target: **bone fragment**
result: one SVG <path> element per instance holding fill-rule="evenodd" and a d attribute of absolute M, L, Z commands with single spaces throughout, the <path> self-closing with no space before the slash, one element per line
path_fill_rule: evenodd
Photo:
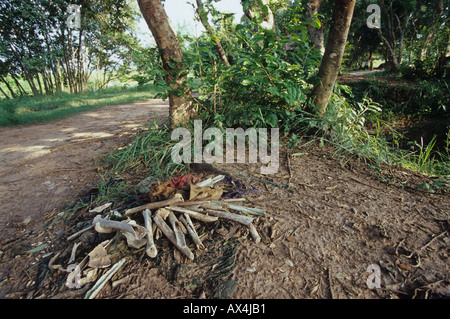
<path fill-rule="evenodd" d="M 252 223 L 253 219 L 253 218 L 246 216 L 236 214 L 228 212 L 211 209 L 208 209 L 205 211 L 209 214 L 217 217 L 226 219 L 240 223 L 245 225 L 248 226 Z"/>
<path fill-rule="evenodd" d="M 91 225 L 75 233 L 68 237 L 67 238 L 68 242 L 69 241 L 73 239 L 87 231 L 95 227 L 93 226 L 95 225 Z"/>
<path fill-rule="evenodd" d="M 256 229 L 254 225 L 252 224 L 251 224 L 247 227 L 249 227 L 250 233 L 253 238 L 255 241 L 255 243 L 259 243 L 261 240 L 261 238 Z"/>
<path fill-rule="evenodd" d="M 147 244 L 147 240 L 148 230 L 144 227 L 137 224 L 136 221 L 130 219 L 126 221 L 127 224 L 132 226 L 133 230 L 135 231 L 135 235 L 131 234 L 132 233 L 124 232 L 122 233 L 125 237 L 127 241 L 127 244 L 131 247 L 138 249 L 142 247 Z"/>
<path fill-rule="evenodd" d="M 72 264 L 75 260 L 76 256 L 76 251 L 78 247 L 81 243 L 80 241 L 79 243 L 75 243 L 73 246 L 71 253 L 71 255 L 69 259 L 68 264 Z"/>
<path fill-rule="evenodd" d="M 157 248 L 154 242 L 153 237 L 153 231 L 151 215 L 151 210 L 147 209 L 142 212 L 144 219 L 145 226 L 148 232 L 147 237 L 147 242 L 146 253 L 149 257 L 154 258 L 157 256 Z"/>

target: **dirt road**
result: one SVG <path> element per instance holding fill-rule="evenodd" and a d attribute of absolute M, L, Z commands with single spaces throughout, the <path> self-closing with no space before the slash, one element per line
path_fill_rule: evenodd
<path fill-rule="evenodd" d="M 43 216 L 64 205 L 72 202 L 82 190 L 89 190 L 100 177 L 96 169 L 95 160 L 98 156 L 109 153 L 113 148 L 122 145 L 138 130 L 150 121 L 156 118 L 165 118 L 168 114 L 168 103 L 158 100 L 150 100 L 142 102 L 106 107 L 74 116 L 60 121 L 26 127 L 0 128 L 0 197 L 1 201 L 0 210 L 0 244 L 11 236 L 10 231 L 19 225 L 35 226 L 39 223 Z"/>

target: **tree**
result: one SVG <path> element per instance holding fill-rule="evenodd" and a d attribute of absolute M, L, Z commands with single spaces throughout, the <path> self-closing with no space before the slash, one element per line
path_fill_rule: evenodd
<path fill-rule="evenodd" d="M 130 0 L 79 0 L 74 2 L 81 6 L 81 28 L 77 29 L 69 28 L 66 22 L 68 17 L 67 9 L 68 3 L 64 0 L 36 0 L 32 1 L 10 0 L 0 0 L 0 46 L 1 76 L 12 80 L 20 94 L 27 94 L 18 80 L 24 80 L 28 83 L 33 95 L 42 94 L 52 94 L 66 89 L 71 93 L 81 92 L 87 89 L 88 80 L 94 69 L 99 73 L 108 74 L 102 84 L 103 86 L 110 76 L 130 60 L 125 58 L 131 52 L 135 42 L 131 34 L 136 16 L 137 8 L 134 1 Z"/>
<path fill-rule="evenodd" d="M 399 69 L 400 63 L 402 62 L 405 36 L 405 34 L 408 29 L 418 2 L 415 0 L 396 0 L 395 2 L 392 0 L 378 0 L 382 13 L 381 21 L 382 21 L 381 28 L 377 29 L 379 37 L 380 37 L 387 50 L 388 56 L 389 59 L 395 69 Z"/>
<path fill-rule="evenodd" d="M 214 33 L 213 29 L 209 23 L 208 20 L 208 13 L 205 9 L 204 5 L 201 0 L 196 0 L 197 6 L 196 12 L 202 24 L 213 41 L 219 56 L 226 66 L 230 66 L 225 50 L 223 48 L 219 39 Z"/>
<path fill-rule="evenodd" d="M 335 4 L 333 14 L 333 18 L 328 37 L 325 52 L 319 69 L 318 76 L 320 80 L 320 83 L 316 85 L 313 91 L 313 102 L 319 114 L 322 114 L 326 111 L 329 99 L 332 93 L 337 76 L 338 76 L 344 53 L 349 30 L 353 15 L 353 11 L 355 6 L 356 0 L 335 0 Z"/>
<path fill-rule="evenodd" d="M 194 113 L 190 90 L 185 85 L 187 73 L 183 64 L 183 52 L 178 38 L 176 33 L 173 29 L 169 19 L 160 0 L 138 0 L 139 7 L 160 51 L 164 69 L 166 73 L 165 78 L 166 83 L 172 88 L 169 90 L 170 116 L 171 125 L 173 128 L 188 121 Z"/>
<path fill-rule="evenodd" d="M 323 23 L 321 23 L 321 25 L 317 27 L 316 27 L 311 24 L 308 25 L 308 29 L 311 40 L 314 44 L 315 46 L 321 53 L 323 55 L 325 51 L 324 40 L 324 32 L 325 28 Z M 311 19 L 316 15 L 318 14 L 320 6 L 321 6 L 322 0 L 310 0 L 308 4 L 307 5 L 307 13 L 309 18 Z"/>

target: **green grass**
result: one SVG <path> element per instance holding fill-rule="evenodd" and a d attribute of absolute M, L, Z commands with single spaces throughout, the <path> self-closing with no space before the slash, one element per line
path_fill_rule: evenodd
<path fill-rule="evenodd" d="M 21 97 L 14 99 L 4 99 L 0 100 L 0 126 L 5 126 L 26 125 L 42 123 L 60 119 L 82 112 L 91 110 L 100 107 L 130 103 L 153 98 L 158 92 L 152 85 L 145 85 L 141 88 L 135 87 L 128 88 L 124 87 L 115 87 L 96 91 L 92 91 L 76 94 L 61 93 L 49 96 Z"/>
<path fill-rule="evenodd" d="M 112 165 L 107 174 L 109 178 L 126 171 L 127 172 L 136 171 L 142 169 L 152 174 L 155 178 L 160 180 L 171 177 L 175 174 L 182 172 L 186 169 L 186 164 L 177 164 L 172 161 L 171 156 L 171 149 L 179 142 L 171 139 L 171 134 L 172 130 L 166 126 L 159 127 L 156 122 L 152 122 L 147 130 L 136 136 L 132 143 L 126 147 L 115 152 L 111 153 L 101 160 L 103 163 Z"/>

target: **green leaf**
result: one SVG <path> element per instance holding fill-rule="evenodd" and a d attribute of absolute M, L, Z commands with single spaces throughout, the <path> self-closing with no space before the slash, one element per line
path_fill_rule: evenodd
<path fill-rule="evenodd" d="M 266 116 L 266 123 L 268 124 L 272 127 L 277 127 L 278 125 L 278 118 L 276 114 L 275 113 L 271 113 Z"/>

